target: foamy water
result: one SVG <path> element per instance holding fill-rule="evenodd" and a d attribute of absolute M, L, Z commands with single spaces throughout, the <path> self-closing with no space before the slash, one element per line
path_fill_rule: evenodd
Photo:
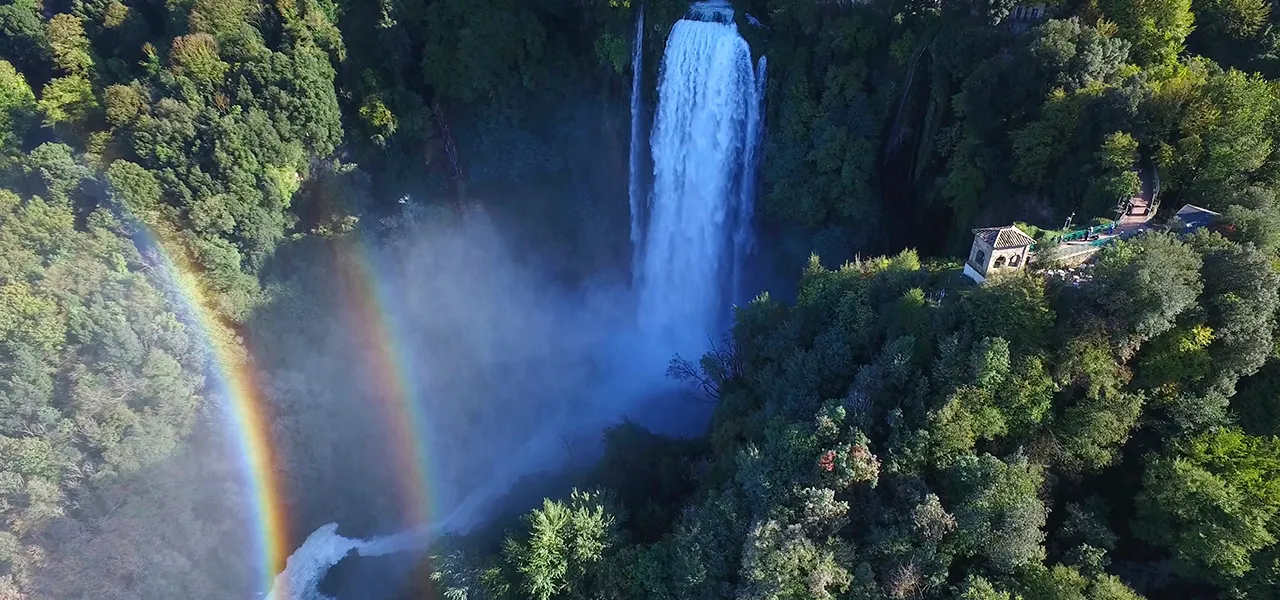
<path fill-rule="evenodd" d="M 643 226 L 643 244 L 636 246 L 637 264 L 638 322 L 642 330 L 660 337 L 685 352 L 703 346 L 711 333 L 721 325 L 736 294 L 744 256 L 752 249 L 751 221 L 760 128 L 760 97 L 763 68 L 753 69 L 751 50 L 733 22 L 733 11 L 724 3 L 698 3 L 672 27 L 665 49 L 658 86 L 658 105 L 650 143 L 654 167 L 652 192 L 645 212 L 632 211 L 633 231 Z"/>

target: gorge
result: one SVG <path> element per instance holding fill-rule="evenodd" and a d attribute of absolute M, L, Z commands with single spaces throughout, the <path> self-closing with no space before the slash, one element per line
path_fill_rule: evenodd
<path fill-rule="evenodd" d="M 752 219 L 763 126 L 765 56 L 753 64 L 751 50 L 733 22 L 734 11 L 726 2 L 698 2 L 672 27 L 662 60 L 657 91 L 658 102 L 647 149 L 644 144 L 645 114 L 642 103 L 642 39 L 645 15 L 642 7 L 637 13 L 636 37 L 633 41 L 629 172 L 630 237 L 633 247 L 631 296 L 637 309 L 620 350 L 633 358 L 638 353 L 663 360 L 673 354 L 696 355 L 728 325 L 730 304 L 741 299 L 743 272 L 754 242 Z M 598 435 L 603 427 L 654 409 L 642 396 L 664 386 L 656 384 L 630 401 L 604 400 L 605 395 L 619 396 L 616 375 L 603 373 L 595 402 L 608 404 L 542 424 L 517 450 L 518 459 L 492 474 L 440 520 L 390 536 L 356 540 L 339 534 L 337 522 L 317 528 L 287 560 L 285 570 L 276 577 L 267 600 L 322 600 L 327 598 L 318 588 L 328 570 L 348 556 L 378 557 L 396 553 L 424 551 L 442 533 L 463 533 L 484 522 L 485 512 L 522 477 L 564 466 L 569 458 L 556 448 L 557 437 Z M 602 369 L 625 369 L 624 363 L 604 361 Z M 653 174 L 641 172 L 641 164 L 653 164 Z"/>

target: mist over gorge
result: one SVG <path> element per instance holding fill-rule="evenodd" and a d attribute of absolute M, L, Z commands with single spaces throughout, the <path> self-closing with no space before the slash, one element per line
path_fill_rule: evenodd
<path fill-rule="evenodd" d="M 653 175 L 637 170 L 636 149 L 643 139 L 632 138 L 630 192 L 652 188 L 646 202 L 632 202 L 631 224 L 635 271 L 629 286 L 597 282 L 586 288 L 552 294 L 527 271 L 520 271 L 481 215 L 463 213 L 460 223 L 446 228 L 414 228 L 390 244 L 387 256 L 393 276 L 380 295 L 403 300 L 384 308 L 396 331 L 404 331 L 416 377 L 435 382 L 409 396 L 430 416 L 424 432 L 431 455 L 450 455 L 431 467 L 432 486 L 455 486 L 436 518 L 400 535 L 422 538 L 404 549 L 426 549 L 437 535 L 469 532 L 521 478 L 569 466 L 573 449 L 547 446 L 587 442 L 587 457 L 598 457 L 591 439 L 624 419 L 640 422 L 661 433 L 700 435 L 707 412 L 691 402 L 683 407 L 670 398 L 695 395 L 658 376 L 673 353 L 696 356 L 722 333 L 754 240 L 751 223 L 760 135 L 764 60 L 753 70 L 751 52 L 733 24 L 728 4 L 698 3 L 675 25 L 667 44 L 651 138 Z M 327 568 L 350 552 L 364 556 L 388 555 L 403 546 L 383 539 L 353 540 L 319 529 L 294 553 L 273 587 L 270 598 L 321 598 L 316 586 Z M 632 133 L 644 128 L 645 116 L 633 88 Z"/>
<path fill-rule="evenodd" d="M 598 283 L 587 289 L 556 286 L 530 264 L 516 259 L 481 213 L 405 224 L 388 245 L 364 258 L 379 274 L 377 282 L 354 280 L 352 294 L 369 294 L 368 285 L 378 285 L 382 303 L 375 317 L 386 320 L 395 356 L 407 385 L 403 398 L 386 397 L 379 379 L 389 375 L 379 364 L 366 366 L 361 346 L 350 342 L 378 323 L 327 324 L 319 340 L 302 331 L 269 331 L 272 345 L 286 344 L 280 372 L 306 374 L 304 387 L 284 392 L 307 400 L 305 409 L 297 410 L 298 472 L 312 477 L 296 481 L 297 488 L 318 493 L 308 513 L 340 524 L 345 535 L 389 534 L 448 519 L 453 532 L 479 526 L 518 479 L 567 466 L 576 452 L 580 462 L 596 455 L 599 432 L 625 415 L 671 431 L 697 432 L 686 423 L 705 419 L 705 409 L 666 402 L 667 415 L 646 415 L 640 408 L 678 390 L 662 376 L 670 354 L 636 330 L 626 283 Z M 409 439 L 397 439 L 386 420 L 413 418 L 400 402 L 413 402 L 419 422 L 410 424 Z M 333 464 L 317 457 L 333 457 L 352 466 L 313 471 L 306 464 Z M 414 522 L 410 517 L 414 502 L 426 503 L 428 522 Z M 386 506 L 381 523 L 362 513 L 380 501 Z M 420 443 L 423 454 L 405 465 L 400 455 Z M 424 469 L 420 491 L 405 467 Z M 334 292 L 332 272 L 322 268 L 321 285 Z M 354 311 L 339 300 L 331 314 L 344 315 Z M 407 548 L 426 549 L 425 537 Z"/>

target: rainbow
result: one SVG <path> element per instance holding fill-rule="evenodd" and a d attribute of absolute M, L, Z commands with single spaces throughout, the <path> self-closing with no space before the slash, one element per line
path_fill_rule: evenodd
<path fill-rule="evenodd" d="M 220 405 L 226 413 L 244 472 L 244 481 L 250 492 L 250 506 L 260 589 L 268 590 L 275 575 L 282 570 L 290 550 L 287 513 L 270 433 L 265 401 L 250 361 L 229 327 L 213 310 L 198 273 L 184 258 L 179 246 L 169 243 L 149 228 L 140 232 L 149 254 L 156 259 L 169 281 L 175 299 L 185 312 L 186 321 L 197 330 L 212 354 L 207 370 L 213 379 L 212 391 L 221 399 Z"/>
<path fill-rule="evenodd" d="M 211 387 L 228 419 L 243 472 L 243 481 L 248 490 L 255 552 L 253 563 L 259 588 L 265 591 L 281 584 L 275 577 L 285 569 L 291 546 L 287 505 L 270 428 L 268 405 L 249 356 L 237 340 L 228 322 L 213 309 L 212 295 L 206 292 L 199 269 L 186 260 L 182 245 L 135 218 L 129 218 L 138 230 L 137 245 L 160 267 L 169 284 L 170 291 L 190 326 L 196 329 L 212 355 L 206 372 L 214 379 Z M 411 525 L 426 525 L 432 506 L 426 493 L 426 443 L 417 431 L 424 418 L 412 393 L 416 389 L 405 359 L 408 355 L 396 334 L 396 324 L 388 305 L 388 293 L 369 246 L 348 240 L 334 242 L 335 256 L 352 326 L 376 388 L 377 402 L 391 436 L 388 446 L 396 450 L 397 473 L 410 479 L 402 482 L 405 493 L 402 510 Z M 289 590 L 276 588 L 280 598 L 290 598 Z"/>
<path fill-rule="evenodd" d="M 386 274 L 379 271 L 371 245 L 353 240 L 341 240 L 335 243 L 335 252 L 340 274 L 344 279 L 342 287 L 350 317 L 350 326 L 355 335 L 373 382 L 387 431 L 393 436 L 388 447 L 396 451 L 396 472 L 409 478 L 401 483 L 406 493 L 401 512 L 409 521 L 407 525 L 425 525 L 431 515 L 431 503 L 427 491 L 427 444 L 420 428 L 425 421 L 420 407 L 414 396 L 416 388 L 408 358 L 412 355 L 395 332 L 404 330 L 398 326 L 386 282 Z"/>

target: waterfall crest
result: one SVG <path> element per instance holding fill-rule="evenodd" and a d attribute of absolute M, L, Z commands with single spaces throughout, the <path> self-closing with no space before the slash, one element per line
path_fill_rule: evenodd
<path fill-rule="evenodd" d="M 700 352 L 708 336 L 723 322 L 741 279 L 742 264 L 753 243 L 750 226 L 761 125 L 760 96 L 764 63 L 754 70 L 749 47 L 733 22 L 733 10 L 723 3 L 697 3 L 670 31 L 661 67 L 658 106 L 650 142 L 654 165 L 653 186 L 645 215 L 633 210 L 632 223 L 644 222 L 643 241 L 635 247 L 639 296 L 638 323 L 643 330 L 671 344 L 677 351 Z"/>

